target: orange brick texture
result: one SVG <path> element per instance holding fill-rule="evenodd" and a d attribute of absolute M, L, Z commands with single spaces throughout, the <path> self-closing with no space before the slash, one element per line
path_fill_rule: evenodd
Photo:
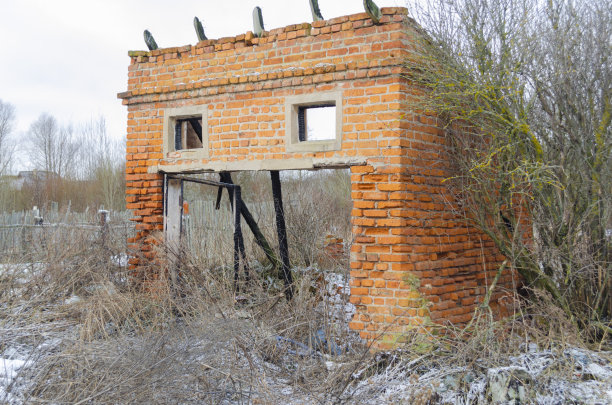
<path fill-rule="evenodd" d="M 133 211 L 138 233 L 130 242 L 142 249 L 144 256 L 152 256 L 146 241 L 152 231 L 163 229 L 163 168 L 187 163 L 208 171 L 213 163 L 309 159 L 333 159 L 351 166 L 353 242 L 350 263 L 351 302 L 357 306 L 357 312 L 349 326 L 367 340 L 385 336 L 378 342 L 378 347 L 389 347 L 401 331 L 430 322 L 466 323 L 483 297 L 503 258 L 482 235 L 462 224 L 451 212 L 452 199 L 442 181 L 451 175 L 445 138 L 434 118 L 412 112 L 411 102 L 419 92 L 405 76 L 404 61 L 413 54 L 416 29 L 405 8 L 382 8 L 381 25 L 374 25 L 365 13 L 274 29 L 257 38 L 251 33 L 174 48 L 130 52 L 128 90 L 118 95 L 128 107 L 127 138 L 127 207 Z M 340 150 L 321 152 L 286 152 L 285 147 L 285 97 L 331 90 L 342 91 L 342 145 Z M 181 159 L 179 151 L 165 157 L 163 153 L 163 117 L 165 109 L 187 105 L 206 105 L 208 109 L 209 158 L 196 161 Z M 500 281 L 501 288 L 512 286 L 512 274 L 506 274 Z"/>

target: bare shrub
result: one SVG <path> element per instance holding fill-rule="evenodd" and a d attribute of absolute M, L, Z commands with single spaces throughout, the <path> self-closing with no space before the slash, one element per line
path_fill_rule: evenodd
<path fill-rule="evenodd" d="M 608 3 L 557 0 L 545 2 L 503 0 L 443 1 L 412 2 L 414 14 L 427 31 L 419 45 L 419 57 L 407 61 L 410 79 L 424 90 L 424 96 L 414 106 L 424 114 L 435 113 L 446 129 L 456 173 L 447 183 L 460 204 L 458 214 L 482 231 L 509 260 L 528 286 L 546 291 L 572 321 L 581 327 L 587 337 L 596 340 L 609 335 L 612 312 L 611 246 L 609 234 L 612 215 L 610 184 L 612 134 L 610 92 L 612 76 L 609 48 L 612 14 Z"/>

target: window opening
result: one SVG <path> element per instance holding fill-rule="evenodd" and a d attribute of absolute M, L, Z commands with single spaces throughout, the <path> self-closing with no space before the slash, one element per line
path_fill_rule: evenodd
<path fill-rule="evenodd" d="M 285 142 L 287 152 L 320 152 L 342 150 L 342 109 L 343 104 L 341 91 L 327 91 L 289 96 L 285 97 L 285 117 L 286 121 Z"/>
<path fill-rule="evenodd" d="M 301 142 L 319 140 L 332 140 L 336 138 L 336 107 L 334 103 L 325 103 L 325 104 L 298 106 L 298 112 L 299 140 Z"/>
<path fill-rule="evenodd" d="M 203 145 L 202 140 L 202 118 L 191 117 L 191 118 L 176 119 L 175 124 L 175 135 L 174 139 L 175 145 L 175 150 L 194 149 L 202 148 Z"/>

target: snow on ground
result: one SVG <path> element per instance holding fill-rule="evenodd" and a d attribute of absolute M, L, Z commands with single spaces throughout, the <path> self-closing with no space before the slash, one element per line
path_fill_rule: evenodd
<path fill-rule="evenodd" d="M 532 403 L 541 405 L 580 404 L 612 404 L 612 353 L 608 352 L 599 353 L 576 347 L 558 351 L 540 350 L 532 344 L 528 352 L 515 356 L 509 356 L 502 367 L 479 367 L 480 359 L 475 359 L 473 367 L 455 367 L 451 364 L 428 366 L 427 361 L 417 362 L 410 367 L 400 363 L 363 380 L 356 388 L 356 392 L 365 391 L 371 387 L 383 387 L 377 395 L 372 396 L 366 403 L 409 403 L 419 398 L 429 399 L 432 403 L 460 405 L 497 403 L 506 404 Z"/>
<path fill-rule="evenodd" d="M 24 283 L 34 274 L 40 271 L 43 267 L 43 263 L 34 262 L 36 263 L 0 263 L 0 277 L 4 276 L 13 278 L 17 279 L 20 283 Z"/>
<path fill-rule="evenodd" d="M 26 364 L 26 360 L 10 358 L 11 357 L 9 353 L 5 353 L 0 359 L 0 398 L 5 398 L 11 401 L 12 396 L 4 390 L 9 386 L 13 380 L 17 375 L 18 371 Z"/>
<path fill-rule="evenodd" d="M 111 261 L 115 266 L 122 267 L 127 267 L 130 256 L 129 256 L 125 253 L 121 253 L 116 255 L 111 256 Z"/>

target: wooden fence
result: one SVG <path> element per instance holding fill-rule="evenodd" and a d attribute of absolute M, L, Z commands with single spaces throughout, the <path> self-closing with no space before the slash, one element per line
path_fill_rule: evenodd
<path fill-rule="evenodd" d="M 87 244 L 94 244 L 106 245 L 114 251 L 121 250 L 126 246 L 127 240 L 134 232 L 134 226 L 129 220 L 130 212 L 111 212 L 103 210 L 77 213 L 68 211 L 60 212 L 53 210 L 42 212 L 35 208 L 33 210 L 21 212 L 0 213 L 0 258 L 5 261 L 8 257 L 35 260 L 50 246 L 61 248 L 77 241 L 81 241 Z"/>
<path fill-rule="evenodd" d="M 45 211 L 34 209 L 28 211 L 0 213 L 0 259 L 30 255 L 40 253 L 46 248 L 53 245 L 58 246 L 80 240 L 84 240 L 90 243 L 114 243 L 115 247 L 127 246 L 127 239 L 135 234 L 134 223 L 129 220 L 132 215 L 131 211 L 106 211 L 88 210 L 84 212 L 59 211 L 52 209 Z M 232 260 L 233 238 L 233 215 L 227 200 L 223 201 L 219 209 L 215 209 L 215 201 L 197 200 L 189 202 L 189 207 L 183 216 L 183 244 L 191 252 L 203 258 L 217 258 L 223 261 Z M 249 202 L 248 207 L 263 232 L 272 244 L 276 243 L 274 208 L 271 201 L 257 203 Z M 254 243 L 252 234 L 243 222 L 243 232 L 247 249 L 252 249 Z M 260 249 L 256 248 L 250 253 L 261 254 Z M 106 220 L 101 220 L 101 215 L 106 215 Z"/>

